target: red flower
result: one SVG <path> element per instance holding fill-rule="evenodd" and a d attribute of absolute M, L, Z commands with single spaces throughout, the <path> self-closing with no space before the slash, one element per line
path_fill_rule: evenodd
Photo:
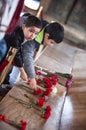
<path fill-rule="evenodd" d="M 22 120 L 21 119 L 19 124 L 18 124 L 15 122 L 7 119 L 7 117 L 3 115 L 0 115 L 0 120 L 2 120 L 7 123 L 16 127 L 20 129 L 18 130 L 25 130 L 26 128 L 27 122 Z"/>
<path fill-rule="evenodd" d="M 42 90 L 40 88 L 36 90 L 34 90 L 34 94 L 37 95 L 42 93 Z"/>
<path fill-rule="evenodd" d="M 6 116 L 0 115 L 0 120 L 6 121 L 7 119 L 7 117 Z"/>
<path fill-rule="evenodd" d="M 42 109 L 41 111 L 42 117 L 45 117 L 43 118 L 48 119 L 51 115 L 51 107 L 48 105 L 47 107 Z"/>
<path fill-rule="evenodd" d="M 41 107 L 42 105 L 43 107 L 44 102 L 44 98 L 39 98 L 38 103 L 37 101 L 37 105 Z"/>
<path fill-rule="evenodd" d="M 48 105 L 46 108 L 46 112 L 50 112 L 51 111 L 51 107 Z"/>
<path fill-rule="evenodd" d="M 48 96 L 52 91 L 52 88 L 48 88 L 44 93 L 44 95 Z"/>
<path fill-rule="evenodd" d="M 1 121 L 3 116 L 1 115 L 0 115 L 0 119 Z"/>
<path fill-rule="evenodd" d="M 25 130 L 27 125 L 27 122 L 22 120 L 20 120 L 20 122 L 22 125 L 20 129 L 21 130 Z"/>
<path fill-rule="evenodd" d="M 43 81 L 47 84 L 44 86 L 48 88 L 52 87 L 52 84 L 49 78 L 43 78 Z"/>
<path fill-rule="evenodd" d="M 41 75 L 41 72 L 38 71 L 37 73 L 36 71 L 36 75 Z"/>
<path fill-rule="evenodd" d="M 53 75 L 51 78 L 51 81 L 53 85 L 56 85 L 57 83 L 56 76 Z"/>
<path fill-rule="evenodd" d="M 46 119 L 47 119 L 52 115 L 50 114 L 52 113 L 48 112 L 49 113 L 45 112 L 44 117 Z"/>

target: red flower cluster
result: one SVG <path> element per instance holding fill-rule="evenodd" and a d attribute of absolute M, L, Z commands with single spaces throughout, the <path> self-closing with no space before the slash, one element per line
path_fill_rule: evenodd
<path fill-rule="evenodd" d="M 5 121 L 6 123 L 7 117 L 3 115 L 2 115 L 0 115 L 0 120 Z"/>
<path fill-rule="evenodd" d="M 40 73 L 42 72 L 38 71 L 37 70 L 36 75 L 40 76 L 42 74 Z"/>
<path fill-rule="evenodd" d="M 43 81 L 46 83 L 45 87 L 50 88 L 52 87 L 52 84 L 49 78 L 43 78 Z"/>
<path fill-rule="evenodd" d="M 52 92 L 52 88 L 48 88 L 44 93 L 44 96 L 50 96 L 48 95 Z"/>
<path fill-rule="evenodd" d="M 22 120 L 20 120 L 21 125 L 22 125 L 20 129 L 21 130 L 25 130 L 27 125 L 27 122 Z"/>
<path fill-rule="evenodd" d="M 42 93 L 42 89 L 38 88 L 40 89 L 34 90 L 33 94 L 34 93 L 36 95 L 38 95 Z"/>
<path fill-rule="evenodd" d="M 52 75 L 51 80 L 52 84 L 55 85 L 57 84 L 57 80 L 55 75 Z"/>
<path fill-rule="evenodd" d="M 44 98 L 41 97 L 41 99 L 40 97 L 36 104 L 41 107 L 44 105 Z"/>
<path fill-rule="evenodd" d="M 45 108 L 44 108 L 41 110 L 42 116 L 43 117 L 46 119 L 48 119 L 51 115 L 51 107 L 49 105 Z"/>
<path fill-rule="evenodd" d="M 27 122 L 22 120 L 21 119 L 19 124 L 16 124 L 14 121 L 8 120 L 6 116 L 2 115 L 0 115 L 0 120 L 1 120 L 9 124 L 14 126 L 15 127 L 19 128 L 19 130 L 25 130 L 27 125 Z"/>

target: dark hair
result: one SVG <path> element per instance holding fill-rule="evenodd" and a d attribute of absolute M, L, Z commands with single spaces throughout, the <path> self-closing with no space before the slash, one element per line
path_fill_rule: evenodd
<path fill-rule="evenodd" d="M 49 34 L 49 39 L 53 39 L 56 43 L 59 43 L 63 40 L 64 36 L 64 29 L 62 25 L 56 22 L 54 22 L 49 24 L 45 27 L 45 31 L 44 32 Z"/>
<path fill-rule="evenodd" d="M 21 17 L 19 24 L 20 28 L 22 25 L 23 23 L 24 25 L 24 22 L 27 18 L 28 17 L 32 14 L 25 12 L 27 13 L 24 13 Z"/>
<path fill-rule="evenodd" d="M 25 16 L 30 16 L 31 14 L 32 13 L 25 12 L 22 16 L 22 17 Z"/>
<path fill-rule="evenodd" d="M 25 23 L 26 27 L 34 26 L 38 28 L 41 28 L 41 20 L 35 16 L 33 15 L 29 15 L 29 17 L 28 15 L 24 21 L 24 25 Z"/>
<path fill-rule="evenodd" d="M 42 24 L 42 30 L 47 24 L 48 26 L 49 22 L 45 20 L 41 20 Z"/>

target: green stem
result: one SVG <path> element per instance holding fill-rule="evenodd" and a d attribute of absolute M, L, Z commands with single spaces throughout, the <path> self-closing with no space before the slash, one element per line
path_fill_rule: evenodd
<path fill-rule="evenodd" d="M 29 103 L 17 98 L 10 95 L 8 95 L 20 103 L 25 105 L 30 106 L 27 108 L 31 108 L 35 105 L 37 104 L 33 103 L 29 104 Z"/>
<path fill-rule="evenodd" d="M 27 84 L 18 84 L 18 87 L 22 88 L 20 87 L 24 88 L 28 89 L 28 90 L 33 92 L 33 90 L 29 87 L 25 85 Z"/>
<path fill-rule="evenodd" d="M 10 120 L 8 120 L 5 122 L 17 128 L 21 128 L 22 126 L 22 124 L 21 123 L 17 123 L 17 122 Z"/>

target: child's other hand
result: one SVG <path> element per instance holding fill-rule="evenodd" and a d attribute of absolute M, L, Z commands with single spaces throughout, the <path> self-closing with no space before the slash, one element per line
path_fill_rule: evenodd
<path fill-rule="evenodd" d="M 26 80 L 24 81 L 28 81 L 28 77 L 23 67 L 18 68 L 20 69 L 20 75 L 21 79 Z"/>
<path fill-rule="evenodd" d="M 37 89 L 36 82 L 35 78 L 31 78 L 33 79 L 30 79 L 29 85 L 34 89 Z"/>
<path fill-rule="evenodd" d="M 28 81 L 28 78 L 26 73 L 21 73 L 20 75 L 21 79 L 24 79 L 22 80 Z"/>

